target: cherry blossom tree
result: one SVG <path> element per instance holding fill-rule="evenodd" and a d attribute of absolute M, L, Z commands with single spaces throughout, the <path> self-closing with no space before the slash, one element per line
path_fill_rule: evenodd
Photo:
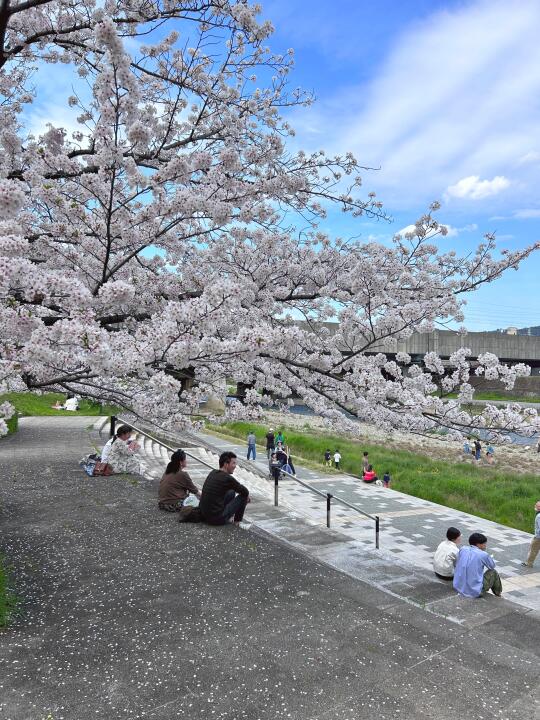
<path fill-rule="evenodd" d="M 397 342 L 417 331 L 431 331 L 437 322 L 462 321 L 462 297 L 517 265 L 537 247 L 497 254 L 492 236 L 468 257 L 439 252 L 433 240 L 447 231 L 435 218 L 436 204 L 418 221 L 413 232 L 384 244 L 334 239 L 320 231 L 320 222 L 332 206 L 349 215 L 352 237 L 362 216 L 386 220 L 382 205 L 372 193 L 362 194 L 359 163 L 350 153 L 331 158 L 324 152 L 291 152 L 289 138 L 294 132 L 284 117 L 289 108 L 312 103 L 311 97 L 288 87 L 294 53 L 275 54 L 266 45 L 273 29 L 254 4 L 221 0 L 82 0 L 0 0 L 0 380 L 4 389 L 60 389 L 115 403 L 164 427 L 186 422 L 204 394 L 230 378 L 248 388 L 244 399 L 227 412 L 256 417 L 266 401 L 289 402 L 294 393 L 331 422 L 347 426 L 351 415 L 388 427 L 427 432 L 442 426 L 457 434 L 474 426 L 497 432 L 513 430 L 530 434 L 539 427 L 535 411 L 523 416 L 516 408 L 492 409 L 472 418 L 461 405 L 472 397 L 466 348 L 452 356 L 450 369 L 430 352 L 422 368 L 397 351 Z M 74 74 L 73 92 L 66 90 L 66 114 L 76 113 L 76 128 L 48 124 L 39 132 L 30 133 L 28 120 L 44 86 L 69 69 Z M 501 366 L 495 357 L 485 355 L 473 372 L 503 379 L 509 385 L 528 368 Z M 433 396 L 441 383 L 446 393 L 459 392 L 458 400 Z M 327 320 L 339 322 L 331 333 Z"/>

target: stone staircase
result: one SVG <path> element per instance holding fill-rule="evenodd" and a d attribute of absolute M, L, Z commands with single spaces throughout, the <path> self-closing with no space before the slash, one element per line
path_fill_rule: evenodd
<path fill-rule="evenodd" d="M 171 451 L 158 442 L 141 433 L 134 431 L 132 437 L 141 447 L 139 453 L 143 461 L 143 474 L 148 480 L 159 481 L 165 470 L 171 455 Z M 188 462 L 186 470 L 196 485 L 202 487 L 204 481 L 210 470 L 218 468 L 219 452 L 213 451 L 204 445 L 192 445 L 193 441 L 191 437 L 187 443 L 182 443 L 182 447 L 188 456 Z M 261 502 L 267 504 L 273 501 L 273 483 L 259 471 L 246 468 L 240 458 L 235 473 L 236 480 L 248 487 L 252 496 L 253 508 Z M 103 444 L 107 441 L 109 428 L 108 419 L 100 418 L 93 427 L 100 433 Z M 171 447 L 175 447 L 174 439 L 168 439 Z M 293 510 L 283 503 L 288 510 Z"/>
<path fill-rule="evenodd" d="M 382 550 L 375 550 L 371 542 L 368 546 L 352 536 L 347 530 L 339 526 L 327 530 L 321 517 L 315 517 L 309 505 L 313 495 L 292 481 L 280 482 L 279 508 L 274 506 L 274 484 L 263 471 L 239 457 L 235 477 L 249 488 L 252 501 L 247 510 L 245 527 L 285 544 L 316 561 L 328 565 L 386 593 L 388 598 L 381 607 L 390 607 L 399 598 L 424 609 L 432 614 L 444 617 L 466 627 L 473 627 L 488 622 L 495 616 L 529 613 L 538 618 L 537 613 L 525 602 L 518 604 L 488 596 L 482 603 L 458 596 L 448 584 L 434 580 L 432 572 Z M 187 470 L 197 486 L 201 487 L 210 470 L 218 467 L 220 449 L 212 447 L 208 441 L 188 432 L 180 442 L 171 437 L 165 439 L 172 448 L 181 445 L 188 455 Z M 133 436 L 141 446 L 140 453 L 144 460 L 144 477 L 155 484 L 160 480 L 172 451 L 145 435 L 134 432 Z M 103 444 L 108 438 L 108 419 L 100 418 L 93 428 L 100 433 Z"/>

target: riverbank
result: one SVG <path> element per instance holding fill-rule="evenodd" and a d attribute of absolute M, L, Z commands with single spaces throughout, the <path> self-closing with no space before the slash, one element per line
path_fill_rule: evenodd
<path fill-rule="evenodd" d="M 283 430 L 294 459 L 304 465 L 304 460 L 322 470 L 324 453 L 328 449 L 333 454 L 336 449 L 342 454 L 341 469 L 348 474 L 359 476 L 361 472 L 363 452 L 368 451 L 370 460 L 380 478 L 387 470 L 392 478 L 392 487 L 398 491 L 488 519 L 530 533 L 534 503 L 540 498 L 540 476 L 534 473 L 516 472 L 498 466 L 478 465 L 473 461 L 462 461 L 462 455 L 454 447 L 450 458 L 438 457 L 431 446 L 412 445 L 411 439 L 393 437 L 381 439 L 365 436 L 361 439 L 332 434 L 324 430 L 320 418 L 277 415 L 271 412 L 265 425 L 241 422 L 227 423 L 214 429 L 244 441 L 250 429 L 255 432 L 259 444 L 264 447 L 264 437 L 269 427 Z"/>
<path fill-rule="evenodd" d="M 363 443 L 386 447 L 390 444 L 393 448 L 421 455 L 436 460 L 441 460 L 453 463 L 466 463 L 478 468 L 471 455 L 467 458 L 463 455 L 461 442 L 448 441 L 441 437 L 429 437 L 394 430 L 390 434 L 366 423 L 359 423 L 359 432 L 355 435 L 343 433 L 344 438 Z M 494 469 L 515 474 L 538 474 L 540 467 L 540 454 L 537 453 L 535 441 L 531 440 L 531 445 L 496 445 Z M 281 413 L 270 411 L 264 414 L 269 427 L 285 427 L 306 432 L 314 432 L 324 435 L 330 432 L 322 418 L 312 415 L 298 415 L 291 413 Z M 483 460 L 481 464 L 491 469 Z"/>

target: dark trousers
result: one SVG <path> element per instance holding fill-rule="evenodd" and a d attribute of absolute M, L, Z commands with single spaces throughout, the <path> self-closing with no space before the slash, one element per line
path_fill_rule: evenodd
<path fill-rule="evenodd" d="M 234 490 L 229 490 L 224 496 L 225 506 L 222 514 L 208 521 L 211 525 L 225 525 L 234 515 L 234 521 L 238 522 L 242 521 L 247 502 L 247 497 L 235 494 Z"/>

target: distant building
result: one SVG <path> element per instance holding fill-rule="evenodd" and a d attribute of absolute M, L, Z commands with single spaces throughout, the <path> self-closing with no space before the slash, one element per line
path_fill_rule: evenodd
<path fill-rule="evenodd" d="M 499 329 L 495 332 L 506 334 L 515 335 L 540 336 L 540 326 L 534 326 L 532 327 L 522 328 L 510 327 L 503 329 Z"/>

